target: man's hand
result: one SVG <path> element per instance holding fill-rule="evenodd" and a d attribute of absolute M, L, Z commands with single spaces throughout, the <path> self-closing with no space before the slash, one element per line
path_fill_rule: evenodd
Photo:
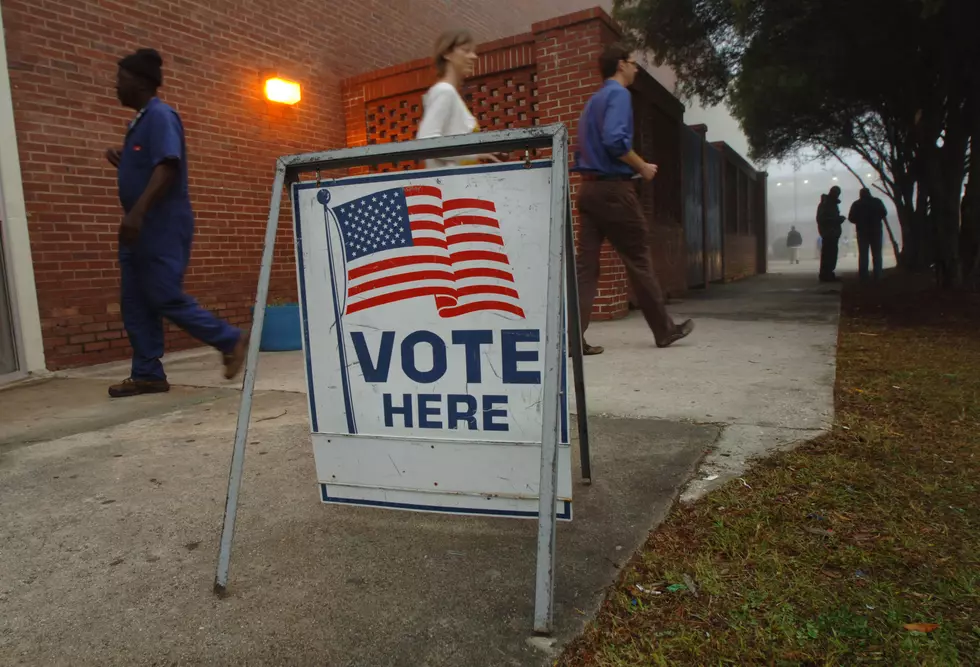
<path fill-rule="evenodd" d="M 648 182 L 654 179 L 658 172 L 658 166 L 654 164 L 648 163 L 644 163 L 639 172 L 639 173 L 643 180 Z"/>
<path fill-rule="evenodd" d="M 121 160 L 121 152 L 119 149 L 111 148 L 106 150 L 105 156 L 107 160 L 113 167 L 118 168 Z"/>
<path fill-rule="evenodd" d="M 135 245 L 138 241 L 142 225 L 143 215 L 139 210 L 134 209 L 127 213 L 124 217 L 119 230 L 119 241 L 120 245 L 128 246 Z"/>
<path fill-rule="evenodd" d="M 498 163 L 502 161 L 501 156 L 506 157 L 506 154 L 496 153 L 498 154 L 487 153 L 489 154 L 481 154 L 476 157 L 480 162 L 489 163 Z"/>

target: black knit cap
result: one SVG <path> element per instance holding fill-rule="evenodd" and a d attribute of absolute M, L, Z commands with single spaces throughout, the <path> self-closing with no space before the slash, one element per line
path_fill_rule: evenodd
<path fill-rule="evenodd" d="M 143 78 L 158 88 L 162 85 L 162 58 L 156 50 L 145 48 L 137 51 L 119 60 L 118 65 L 132 74 Z"/>

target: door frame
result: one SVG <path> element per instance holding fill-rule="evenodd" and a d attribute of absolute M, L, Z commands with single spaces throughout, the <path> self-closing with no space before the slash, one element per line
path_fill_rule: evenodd
<path fill-rule="evenodd" d="M 15 376 L 42 373 L 46 370 L 42 334 L 28 227 L 28 223 L 17 143 L 2 14 L 0 8 L 0 144 L 5 148 L 0 154 L 0 232 L 3 236 L 4 263 L 6 268 L 6 282 L 9 297 L 18 366 Z M 5 375 L 0 381 L 8 379 Z"/>

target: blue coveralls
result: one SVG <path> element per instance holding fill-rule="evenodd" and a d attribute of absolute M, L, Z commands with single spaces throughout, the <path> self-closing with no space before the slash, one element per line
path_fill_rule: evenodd
<path fill-rule="evenodd" d="M 175 159 L 179 161 L 178 174 L 170 189 L 152 207 L 145 216 L 138 242 L 130 246 L 121 245 L 119 251 L 121 274 L 121 308 L 123 320 L 133 351 L 131 378 L 138 381 L 167 379 L 160 360 L 164 353 L 163 317 L 167 318 L 199 340 L 225 353 L 232 352 L 241 335 L 240 331 L 199 306 L 195 300 L 183 292 L 183 279 L 189 262 L 194 226 L 194 219 L 189 196 L 186 148 L 182 123 L 177 112 L 154 97 L 132 122 L 126 136 L 118 170 L 119 198 L 124 209 L 128 214 L 144 191 L 156 166 L 165 161 Z"/>

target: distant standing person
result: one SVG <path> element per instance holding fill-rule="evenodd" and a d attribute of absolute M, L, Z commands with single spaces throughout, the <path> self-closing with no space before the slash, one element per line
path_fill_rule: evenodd
<path fill-rule="evenodd" d="M 790 261 L 791 264 L 799 264 L 800 262 L 799 255 L 800 249 L 803 244 L 803 239 L 801 233 L 797 230 L 795 226 L 793 226 L 787 236 L 787 248 L 789 249 Z"/>
<path fill-rule="evenodd" d="M 849 211 L 848 220 L 855 225 L 858 245 L 859 275 L 861 280 L 869 280 L 869 250 L 873 261 L 873 274 L 875 279 L 879 279 L 883 271 L 882 259 L 883 243 L 883 224 L 887 217 L 887 210 L 881 199 L 873 197 L 869 188 L 862 188 L 858 199 L 853 203 Z"/>
<path fill-rule="evenodd" d="M 635 79 L 640 67 L 622 45 L 611 45 L 605 49 L 599 60 L 599 68 L 605 81 L 601 89 L 587 103 L 578 125 L 578 147 L 576 163 L 583 179 L 578 198 L 578 207 L 581 215 L 580 244 L 577 262 L 582 332 L 588 328 L 593 303 L 597 293 L 600 270 L 600 255 L 603 241 L 608 239 L 622 259 L 640 307 L 659 347 L 664 348 L 688 336 L 695 326 L 690 319 L 677 326 L 667 312 L 663 295 L 651 262 L 647 226 L 633 180 L 634 173 L 649 183 L 657 175 L 658 167 L 643 160 L 633 149 L 634 128 L 631 95 L 627 88 Z M 601 354 L 604 348 L 590 346 L 583 340 L 584 354 Z"/>
<path fill-rule="evenodd" d="M 245 358 L 247 335 L 200 307 L 195 300 L 183 292 L 183 281 L 189 260 L 194 229 L 194 218 L 189 197 L 186 149 L 183 127 L 178 114 L 156 96 L 162 81 L 162 59 L 154 49 L 142 49 L 119 60 L 116 87 L 117 96 L 122 105 L 137 112 L 130 123 L 121 149 L 109 149 L 106 153 L 107 160 L 117 169 L 119 198 L 125 213 L 119 231 L 119 259 L 121 274 L 121 313 L 133 352 L 130 378 L 109 388 L 109 395 L 115 398 L 170 391 L 161 361 L 164 351 L 163 318 L 170 320 L 199 340 L 219 350 L 223 355 L 226 378 L 231 379 L 238 373 Z"/>
<path fill-rule="evenodd" d="M 821 200 L 817 210 L 816 220 L 822 241 L 819 278 L 821 282 L 838 282 L 839 280 L 835 273 L 838 259 L 840 238 L 842 234 L 842 225 L 845 219 L 839 212 L 841 189 L 837 186 L 833 186 L 827 195 L 821 195 Z"/>
<path fill-rule="evenodd" d="M 423 97 L 423 114 L 417 133 L 418 139 L 458 135 L 479 131 L 478 122 L 467 107 L 459 91 L 465 79 L 472 74 L 479 59 L 472 34 L 465 30 L 449 30 L 440 35 L 435 45 L 435 62 L 439 79 Z M 426 160 L 426 167 L 435 168 L 477 164 L 481 162 L 500 162 L 499 156 L 487 154 Z"/>

